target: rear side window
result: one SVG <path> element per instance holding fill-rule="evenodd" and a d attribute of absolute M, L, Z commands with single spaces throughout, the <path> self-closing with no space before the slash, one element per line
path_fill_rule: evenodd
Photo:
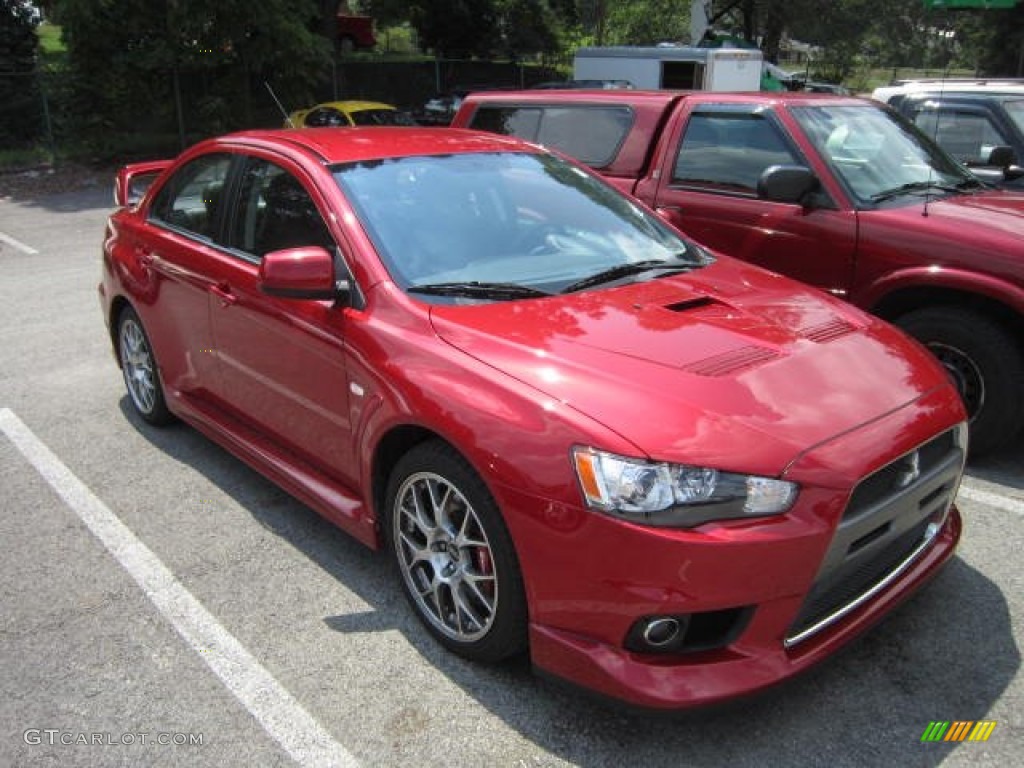
<path fill-rule="evenodd" d="M 149 218 L 184 232 L 208 240 L 215 240 L 223 213 L 223 190 L 231 163 L 231 155 L 208 154 L 195 159 L 179 169 L 160 191 L 150 211 Z"/>
<path fill-rule="evenodd" d="M 633 112 L 628 106 L 540 106 L 532 107 L 492 106 L 482 105 L 475 112 L 468 127 L 513 136 L 541 144 L 575 158 L 588 165 L 599 168 L 607 165 L 613 160 L 633 123 Z"/>

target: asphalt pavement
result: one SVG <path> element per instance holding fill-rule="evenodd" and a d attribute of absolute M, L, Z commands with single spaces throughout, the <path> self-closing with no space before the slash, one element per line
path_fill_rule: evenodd
<path fill-rule="evenodd" d="M 765 766 L 1003 766 L 1017 764 L 1024 753 L 1024 688 L 1019 647 L 1024 634 L 1024 443 L 970 467 L 959 501 L 966 529 L 958 556 L 929 587 L 844 652 L 796 679 L 753 699 L 668 719 L 626 712 L 536 677 L 522 661 L 496 666 L 473 665 L 444 651 L 426 636 L 406 605 L 387 559 L 364 548 L 186 425 L 152 429 L 131 413 L 100 314 L 96 288 L 109 188 L 99 185 L 49 196 L 0 199 L 0 686 L 0 766 L 80 765 L 305 766 Z M 921 742 L 932 721 L 995 721 L 985 742 Z"/>

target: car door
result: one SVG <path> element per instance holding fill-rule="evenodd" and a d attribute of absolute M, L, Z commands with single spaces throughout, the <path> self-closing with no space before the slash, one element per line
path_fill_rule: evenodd
<path fill-rule="evenodd" d="M 770 109 L 758 104 L 700 104 L 693 108 L 683 103 L 684 119 L 677 121 L 660 160 L 662 172 L 656 188 L 655 206 L 660 214 L 693 238 L 711 248 L 788 275 L 838 295 L 846 295 L 852 279 L 856 245 L 857 215 L 852 209 L 841 210 L 834 196 L 822 190 L 813 206 L 771 201 L 758 196 L 758 178 L 772 165 L 811 165 L 783 124 Z"/>
<path fill-rule="evenodd" d="M 270 251 L 301 246 L 321 246 L 336 253 L 336 246 L 310 192 L 293 172 L 267 159 L 248 155 L 239 171 L 236 201 L 226 240 L 233 256 L 224 271 L 211 302 L 213 333 L 221 366 L 226 401 L 240 418 L 308 463 L 350 483 L 353 470 L 345 359 L 343 314 L 332 301 L 280 298 L 261 293 L 258 279 L 260 260 Z"/>
<path fill-rule="evenodd" d="M 216 237 L 223 220 L 225 191 L 233 160 L 229 153 L 214 153 L 200 156 L 184 164 L 161 187 L 147 211 L 144 228 L 127 238 L 144 275 L 140 283 L 146 285 L 145 291 L 136 295 L 134 304 L 148 330 L 157 358 L 161 363 L 161 375 L 169 396 L 187 393 L 215 392 L 219 387 L 219 373 L 215 355 L 209 309 L 209 295 L 217 280 L 217 263 L 220 256 Z"/>

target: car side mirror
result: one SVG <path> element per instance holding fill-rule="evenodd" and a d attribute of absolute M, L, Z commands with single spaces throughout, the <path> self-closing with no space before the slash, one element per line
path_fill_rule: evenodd
<path fill-rule="evenodd" d="M 992 148 L 985 160 L 985 165 L 1007 169 L 1016 164 L 1017 158 L 1013 148 L 1009 146 L 1000 145 Z"/>
<path fill-rule="evenodd" d="M 821 188 L 819 179 L 810 169 L 804 166 L 790 165 L 774 165 L 765 169 L 758 180 L 757 187 L 757 193 L 759 197 L 770 201 L 806 205 L 812 202 L 812 195 Z"/>
<path fill-rule="evenodd" d="M 336 282 L 333 259 L 330 253 L 322 247 L 311 246 L 291 248 L 269 252 L 263 256 L 259 267 L 258 283 L 260 290 L 266 294 L 283 298 L 332 300 L 347 295 L 349 291 L 348 281 Z"/>

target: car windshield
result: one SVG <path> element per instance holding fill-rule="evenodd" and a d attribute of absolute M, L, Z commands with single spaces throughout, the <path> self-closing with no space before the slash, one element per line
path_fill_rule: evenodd
<path fill-rule="evenodd" d="M 1024 99 L 1017 99 L 1004 101 L 1004 105 L 1006 112 L 1010 118 L 1016 125 L 1019 131 L 1024 135 Z"/>
<path fill-rule="evenodd" d="M 638 280 L 696 268 L 709 262 L 709 257 L 626 197 L 574 165 L 546 153 L 498 152 L 397 158 L 338 165 L 332 168 L 336 180 L 352 203 L 395 283 L 427 301 L 509 300 L 587 289 L 627 279 Z"/>
<path fill-rule="evenodd" d="M 867 104 L 854 106 L 810 106 L 794 108 L 792 112 L 811 141 L 860 205 L 873 205 L 886 200 L 896 200 L 921 194 L 946 194 L 978 184 L 976 179 L 915 127 L 892 112 Z"/>

